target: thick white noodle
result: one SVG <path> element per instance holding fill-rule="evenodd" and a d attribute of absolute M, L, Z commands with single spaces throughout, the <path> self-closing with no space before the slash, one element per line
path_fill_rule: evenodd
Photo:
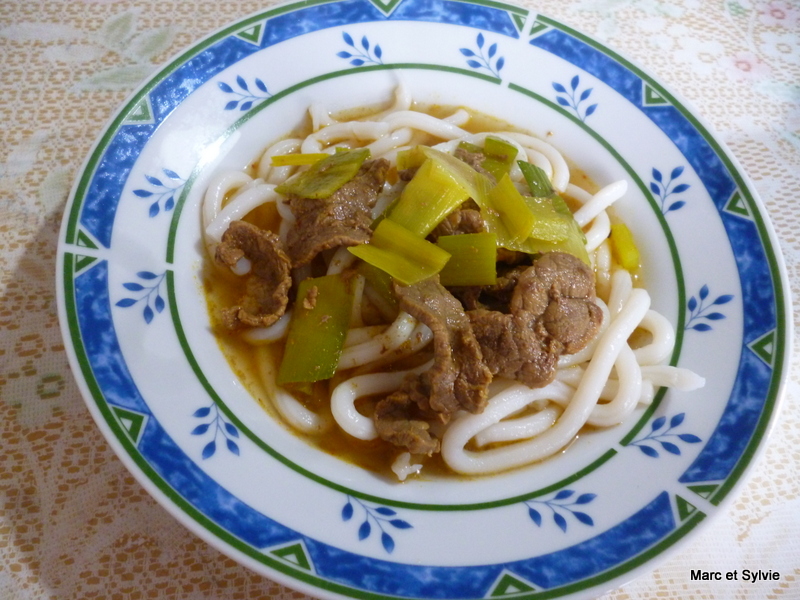
<path fill-rule="evenodd" d="M 368 341 L 377 335 L 385 331 L 386 327 L 385 325 L 371 325 L 355 328 L 350 328 L 347 332 L 343 347 L 345 348 L 363 343 Z"/>
<path fill-rule="evenodd" d="M 632 279 L 629 272 L 618 268 L 611 276 L 611 289 L 609 297 L 608 306 L 609 311 L 612 318 L 618 314 L 629 297 L 633 289 Z"/>
<path fill-rule="evenodd" d="M 666 365 L 648 365 L 641 368 L 643 378 L 658 387 L 662 386 L 676 389 L 680 391 L 692 391 L 701 388 L 705 385 L 705 379 L 701 376 L 688 369 Z"/>
<path fill-rule="evenodd" d="M 605 240 L 597 249 L 592 256 L 593 258 L 597 292 L 597 296 L 607 298 L 611 287 L 611 276 L 612 256 L 609 241 Z"/>
<path fill-rule="evenodd" d="M 216 217 L 222 208 L 222 204 L 225 198 L 231 191 L 239 189 L 253 181 L 251 177 L 245 173 L 238 171 L 225 171 L 214 177 L 208 187 L 203 200 L 202 214 L 203 228 L 207 228 Z"/>
<path fill-rule="evenodd" d="M 329 429 L 332 424 L 330 420 L 308 409 L 282 388 L 276 387 L 274 392 L 273 403 L 275 407 L 281 416 L 289 425 L 298 430 L 305 433 L 321 433 Z"/>
<path fill-rule="evenodd" d="M 529 416 L 500 421 L 477 433 L 474 437 L 476 444 L 480 447 L 499 442 L 516 441 L 530 438 L 543 432 L 554 424 L 563 410 L 557 405 L 553 404 Z"/>
<path fill-rule="evenodd" d="M 587 202 L 573 214 L 576 221 L 582 228 L 589 223 L 599 214 L 604 211 L 623 196 L 627 190 L 628 185 L 626 180 L 619 180 L 604 187 L 594 194 L 591 200 Z"/>
<path fill-rule="evenodd" d="M 275 380 L 275 370 L 271 359 L 264 345 L 255 348 L 262 384 L 267 394 L 272 400 L 272 404 L 285 423 L 297 430 L 306 433 L 321 433 L 333 426 L 333 421 L 329 418 L 310 411 L 285 390 L 277 386 Z"/>
<path fill-rule="evenodd" d="M 633 352 L 626 342 L 621 347 L 614 365 L 618 378 L 618 387 L 616 395 L 610 402 L 596 405 L 592 410 L 587 420 L 588 424 L 598 427 L 607 427 L 619 424 L 635 409 L 642 395 L 642 374 Z"/>
<path fill-rule="evenodd" d="M 343 140 L 351 139 L 362 140 L 376 140 L 390 131 L 390 126 L 384 122 L 360 121 L 347 121 L 349 122 L 335 123 L 323 128 L 316 132 L 309 135 L 303 142 L 301 149 L 301 153 L 335 152 L 334 148 L 327 145 Z"/>
<path fill-rule="evenodd" d="M 570 179 L 570 172 L 567 164 L 561 153 L 548 143 L 542 140 L 529 135 L 515 132 L 504 132 L 503 135 L 517 141 L 527 149 L 532 149 L 544 156 L 550 163 L 552 167 L 552 176 L 550 176 L 551 182 L 556 191 L 563 194 L 566 190 Z"/>
<path fill-rule="evenodd" d="M 420 464 L 411 464 L 411 454 L 408 452 L 401 452 L 396 458 L 391 465 L 391 469 L 395 474 L 400 482 L 404 481 L 408 476 L 419 473 L 424 465 Z"/>
<path fill-rule="evenodd" d="M 283 338 L 286 334 L 288 330 L 288 326 L 291 319 L 291 310 L 287 310 L 277 321 L 270 326 L 266 327 L 251 328 L 244 331 L 242 334 L 243 339 L 249 343 L 255 345 L 266 344 L 271 343 Z"/>
<path fill-rule="evenodd" d="M 262 184 L 235 195 L 228 203 L 216 216 L 212 222 L 206 227 L 205 232 L 208 239 L 218 243 L 232 221 L 240 219 L 256 208 L 268 202 L 273 202 L 281 197 L 275 190 L 275 185 Z"/>
<path fill-rule="evenodd" d="M 391 156 L 396 156 L 395 150 L 399 147 L 409 143 L 413 137 L 413 133 L 410 127 L 403 127 L 379 138 L 370 144 L 366 146 L 370 151 L 371 157 L 376 158 Z"/>
<path fill-rule="evenodd" d="M 412 373 L 419 373 L 430 368 L 433 362 L 429 361 L 417 368 L 405 371 L 382 373 L 375 373 L 353 377 L 339 384 L 334 390 L 331 397 L 331 409 L 335 422 L 348 434 L 361 440 L 372 440 L 378 436 L 377 431 L 371 418 L 363 415 L 355 408 L 355 401 L 360 397 L 377 394 L 387 394 L 396 390 L 400 387 L 406 376 Z"/>
<path fill-rule="evenodd" d="M 627 346 L 627 339 L 649 309 L 650 298 L 645 290 L 635 289 L 631 294 L 619 316 L 602 335 L 597 351 L 589 363 L 578 387 L 564 411 L 554 425 L 542 433 L 528 440 L 478 453 L 466 450 L 464 446 L 474 434 L 492 423 L 482 421 L 478 427 L 473 423 L 483 415 L 470 415 L 455 420 L 446 431 L 442 440 L 442 456 L 449 467 L 458 472 L 468 474 L 490 473 L 531 463 L 550 456 L 565 446 L 588 420 L 623 346 Z M 541 390 L 549 389 L 553 386 L 566 386 L 558 380 Z"/>
<path fill-rule="evenodd" d="M 288 138 L 277 142 L 266 149 L 260 158 L 258 164 L 256 171 L 257 177 L 263 179 L 265 182 L 277 185 L 286 180 L 290 174 L 294 171 L 295 167 L 291 166 L 279 167 L 273 167 L 271 163 L 273 156 L 293 153 L 298 152 L 302 144 L 302 140 L 297 138 Z"/>
<path fill-rule="evenodd" d="M 326 274 L 328 275 L 340 273 L 350 266 L 355 262 L 356 258 L 348 249 L 345 245 L 336 250 L 329 263 Z"/>
<path fill-rule="evenodd" d="M 407 313 L 401 311 L 395 320 L 385 331 L 369 340 L 360 344 L 343 348 L 338 365 L 339 370 L 365 365 L 378 359 L 387 353 L 396 349 L 409 339 L 418 323 L 416 319 Z"/>
<path fill-rule="evenodd" d="M 611 229 L 610 218 L 605 210 L 598 214 L 592 219 L 590 228 L 585 232 L 586 240 L 586 250 L 590 253 L 594 252 L 609 236 Z M 571 183 L 567 187 L 566 193 L 579 202 L 584 205 L 591 201 L 593 197 L 589 192 Z"/>
<path fill-rule="evenodd" d="M 658 312 L 654 310 L 649 310 L 639 327 L 649 331 L 652 335 L 652 339 L 650 343 L 646 345 L 635 349 L 634 353 L 640 366 L 651 365 L 656 365 L 665 361 L 673 351 L 675 342 L 675 335 L 673 326 L 668 319 Z"/>
<path fill-rule="evenodd" d="M 407 110 L 395 112 L 385 117 L 383 122 L 389 125 L 391 129 L 397 129 L 403 127 L 408 127 L 429 133 L 446 140 L 449 140 L 466 136 L 468 132 L 454 124 L 421 112 Z"/>

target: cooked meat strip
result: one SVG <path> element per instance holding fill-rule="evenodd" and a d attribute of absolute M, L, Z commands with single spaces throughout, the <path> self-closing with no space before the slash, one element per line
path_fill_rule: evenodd
<path fill-rule="evenodd" d="M 510 314 L 485 309 L 469 310 L 468 315 L 485 360 L 492 374 L 521 381 L 530 387 L 543 387 L 554 379 L 559 355 L 578 352 L 595 336 L 602 322 L 602 313 L 595 303 L 594 273 L 579 259 L 567 253 L 545 253 L 517 276 L 509 306 Z"/>
<path fill-rule="evenodd" d="M 356 176 L 326 199 L 309 199 L 294 195 L 289 196 L 288 201 L 291 209 L 297 221 L 287 234 L 287 248 L 294 267 L 298 267 L 308 264 L 322 251 L 340 246 L 354 246 L 369 241 L 371 234 L 370 225 L 372 221 L 371 211 L 383 187 L 390 164 L 384 159 L 377 159 L 364 163 Z"/>
<path fill-rule="evenodd" d="M 438 224 L 430 234 L 430 239 L 435 242 L 440 236 L 477 233 L 485 231 L 485 223 L 478 209 L 466 208 L 461 208 L 451 212 L 447 217 Z"/>
<path fill-rule="evenodd" d="M 400 301 L 400 308 L 428 326 L 433 331 L 434 363 L 430 369 L 418 375 L 407 378 L 401 389 L 378 402 L 373 418 L 380 437 L 397 445 L 409 448 L 425 446 L 428 453 L 438 451 L 438 443 L 419 422 L 432 421 L 447 422 L 456 411 L 461 409 L 477 414 L 484 409 L 487 398 L 487 389 L 491 379 L 491 373 L 484 363 L 480 348 L 473 333 L 469 320 L 460 304 L 439 282 L 436 276 L 410 286 L 395 285 L 395 291 Z"/>
<path fill-rule="evenodd" d="M 266 327 L 274 323 L 284 314 L 288 300 L 288 292 L 292 283 L 290 271 L 291 267 L 290 261 L 283 249 L 280 238 L 275 234 L 244 221 L 233 221 L 223 235 L 216 251 L 216 260 L 221 264 L 233 269 L 243 257 L 251 262 L 250 272 L 246 275 L 245 292 L 237 305 L 221 310 L 221 320 L 226 328 L 233 330 L 245 327 Z"/>

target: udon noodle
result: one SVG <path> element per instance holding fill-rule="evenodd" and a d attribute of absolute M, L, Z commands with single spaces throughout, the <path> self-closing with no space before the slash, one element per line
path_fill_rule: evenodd
<path fill-rule="evenodd" d="M 305 134 L 282 139 L 269 146 L 247 171 L 221 171 L 208 186 L 202 208 L 203 240 L 210 258 L 214 257 L 226 231 L 236 221 L 249 220 L 275 232 L 284 244 L 297 218 L 279 187 L 308 166 L 274 166 L 275 156 L 333 154 L 343 149 L 368 148 L 371 159 L 384 158 L 395 170 L 399 154 L 421 144 L 451 155 L 464 143 L 480 146 L 491 136 L 515 147 L 519 158 L 542 170 L 558 195 L 569 198 L 574 219 L 585 236 L 585 248 L 596 283 L 596 305 L 602 314 L 602 324 L 589 342 L 577 352 L 560 354 L 553 380 L 536 388 L 503 376 L 494 376 L 488 387 L 488 399 L 481 411 L 458 410 L 445 424 L 431 425 L 441 444 L 441 460 L 455 473 L 474 475 L 493 473 L 540 461 L 561 451 L 586 427 L 603 428 L 618 425 L 639 406 L 651 403 L 659 386 L 686 391 L 702 387 L 704 380 L 689 370 L 665 365 L 674 350 L 675 336 L 671 322 L 651 308 L 651 296 L 637 284 L 637 274 L 624 269 L 616 260 L 609 237 L 616 216 L 610 213 L 613 204 L 627 193 L 624 179 L 590 191 L 571 175 L 567 161 L 550 143 L 493 122 L 481 132 L 482 122 L 466 109 L 420 111 L 404 88 L 398 87 L 392 105 L 373 114 L 352 119 L 336 119 L 322 106 L 311 106 Z M 350 440 L 371 441 L 380 437 L 367 405 L 398 390 L 409 377 L 432 368 L 433 331 L 406 311 L 386 306 L 386 299 L 355 268 L 360 260 L 344 246 L 324 252 L 322 265 L 292 268 L 292 288 L 321 269 L 327 274 L 351 272 L 353 306 L 335 374 L 324 382 L 323 404 L 312 402 L 295 387 L 276 384 L 277 363 L 295 311 L 292 305 L 273 323 L 219 334 L 224 341 L 234 335 L 256 358 L 258 377 L 275 413 L 293 429 L 315 439 L 336 430 Z M 427 458 L 400 447 L 391 450 L 391 468 L 400 480 L 420 471 Z M 209 290 L 231 285 L 255 267 L 244 255 L 229 270 L 214 265 Z M 370 217 L 380 219 L 408 184 L 402 178 L 388 177 Z M 507 173 L 517 187 L 524 187 L 524 175 L 514 162 Z"/>

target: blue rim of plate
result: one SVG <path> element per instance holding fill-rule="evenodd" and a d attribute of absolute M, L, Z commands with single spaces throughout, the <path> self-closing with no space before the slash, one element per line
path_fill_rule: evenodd
<path fill-rule="evenodd" d="M 758 201 L 739 168 L 703 124 L 675 96 L 639 68 L 606 47 L 560 23 L 515 6 L 496 2 L 337 0 L 282 5 L 248 17 L 212 35 L 169 63 L 126 102 L 99 140 L 76 183 L 62 226 L 58 276 L 63 329 L 76 375 L 81 378 L 87 400 L 116 449 L 141 479 L 221 545 L 307 590 L 363 598 L 413 597 L 428 598 L 516 597 L 550 598 L 583 592 L 622 577 L 663 554 L 707 517 L 687 499 L 664 492 L 613 530 L 557 553 L 501 564 L 446 567 L 405 565 L 363 557 L 325 544 L 294 531 L 242 504 L 232 515 L 222 507 L 234 497 L 209 501 L 202 493 L 210 483 L 169 475 L 180 449 L 169 439 L 137 391 L 115 337 L 107 266 L 101 253 L 112 246 L 111 231 L 124 186 L 140 152 L 162 123 L 195 90 L 232 65 L 262 49 L 311 31 L 357 23 L 399 20 L 455 24 L 474 29 L 482 51 L 482 32 L 523 39 L 606 83 L 655 123 L 679 148 L 686 160 L 700 175 L 725 227 L 740 273 L 744 326 L 739 372 L 724 414 L 703 450 L 679 480 L 687 490 L 716 508 L 729 496 L 760 449 L 774 420 L 792 334 L 787 328 L 788 294 L 780 256 L 775 252 L 772 232 Z M 388 69 L 422 69 L 445 70 L 500 83 L 498 57 L 491 52 L 479 61 L 468 56 L 464 69 L 431 64 L 386 64 L 353 58 L 348 69 L 327 76 Z M 551 99 L 508 81 L 508 88 L 550 105 L 603 142 L 585 123 L 594 108 L 576 101 L 577 84 L 555 87 Z M 226 108 L 243 112 L 233 130 L 266 106 L 257 100 L 263 84 L 257 80 L 252 94 L 246 81 L 219 87 L 232 98 Z M 155 204 L 153 210 L 174 210 L 167 259 L 171 264 L 175 229 L 197 166 L 169 207 Z M 687 302 L 681 286 L 678 337 L 696 312 L 698 301 L 694 296 Z M 648 423 L 654 432 L 656 401 L 619 443 L 627 446 Z M 610 562 L 584 560 L 598 546 L 619 549 Z M 166 273 L 167 303 L 180 330 L 171 272 Z M 580 477 L 580 473 L 552 486 L 528 494 L 522 499 L 538 497 Z M 547 576 L 550 569 L 567 564 L 579 565 L 558 577 Z M 654 205 L 659 189 L 644 190 Z M 622 547 L 636 539 L 641 543 L 631 550 Z M 651 538 L 645 541 L 635 533 L 644 529 Z M 707 299 L 708 289 L 698 294 L 700 305 Z M 698 321 L 693 327 L 702 332 L 705 324 Z M 273 101 L 292 89 L 269 96 Z M 389 500 L 360 495 L 390 505 Z M 376 52 L 363 41 L 361 50 Z"/>

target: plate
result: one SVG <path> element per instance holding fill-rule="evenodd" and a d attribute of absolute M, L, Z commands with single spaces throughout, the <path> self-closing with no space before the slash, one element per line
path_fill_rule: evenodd
<path fill-rule="evenodd" d="M 546 17 L 506 3 L 414 0 L 337 0 L 280 5 L 227 26 L 179 55 L 132 95 L 104 130 L 76 182 L 63 220 L 58 257 L 59 311 L 72 367 L 92 414 L 120 458 L 150 493 L 186 527 L 241 563 L 274 580 L 315 596 L 369 598 L 592 597 L 645 571 L 693 534 L 731 497 L 770 432 L 787 367 L 790 339 L 785 271 L 764 208 L 737 163 L 697 115 L 647 72 L 590 38 Z M 706 387 L 694 392 L 663 391 L 619 426 L 580 438 L 564 453 L 538 465 L 491 477 L 391 482 L 310 446 L 270 418 L 230 370 L 211 332 L 201 281 L 200 201 L 211 176 L 221 169 L 246 167 L 268 143 L 287 133 L 316 101 L 333 111 L 389 101 L 401 82 L 420 103 L 468 107 L 505 120 L 547 139 L 599 185 L 626 178 L 630 189 L 617 208 L 641 242 L 644 279 L 655 307 L 676 326 L 676 347 L 670 361 L 706 377 Z"/>

